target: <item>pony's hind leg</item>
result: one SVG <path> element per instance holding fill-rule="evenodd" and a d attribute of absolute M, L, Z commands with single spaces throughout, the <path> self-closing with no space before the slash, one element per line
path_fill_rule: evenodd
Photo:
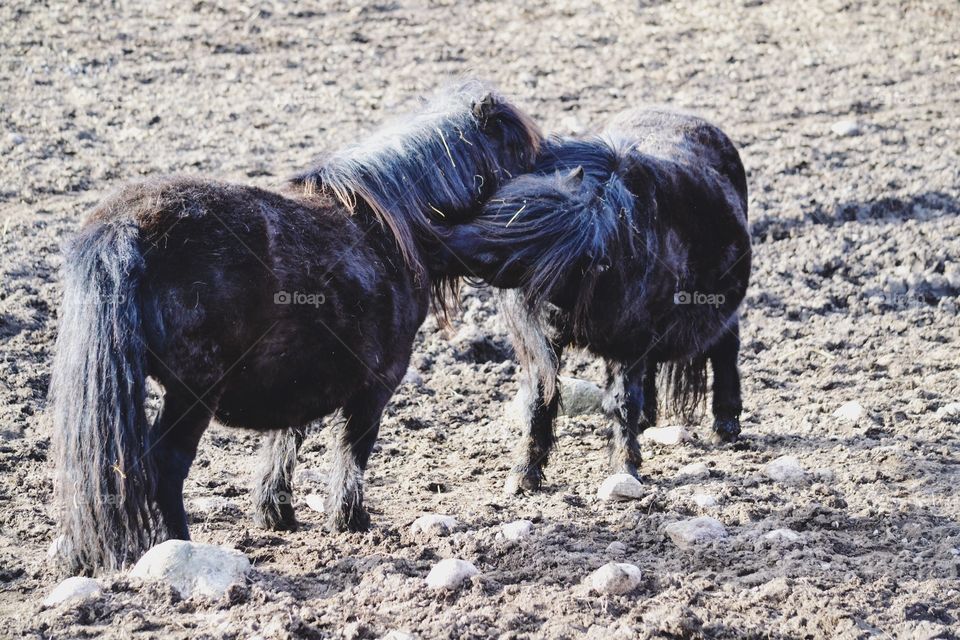
<path fill-rule="evenodd" d="M 556 388 L 551 399 L 546 399 L 543 385 L 537 375 L 524 375 L 521 380 L 518 400 L 523 412 L 521 419 L 524 430 L 516 454 L 517 460 L 507 479 L 506 488 L 507 493 L 520 493 L 524 491 L 536 491 L 540 489 L 544 478 L 543 469 L 546 464 L 555 439 L 553 426 L 557 415 L 560 401 L 559 388 Z"/>
<path fill-rule="evenodd" d="M 713 390 L 712 407 L 714 418 L 713 430 L 714 438 L 723 442 L 735 442 L 741 432 L 740 417 L 742 402 L 738 358 L 740 344 L 739 333 L 739 321 L 730 326 L 708 352 L 713 371 Z"/>
<path fill-rule="evenodd" d="M 659 363 L 652 358 L 648 358 L 643 381 L 643 416 L 645 423 L 641 425 L 643 429 L 656 426 L 658 416 L 658 403 L 657 378 L 659 367 Z"/>
<path fill-rule="evenodd" d="M 292 503 L 293 491 L 293 475 L 297 459 L 297 453 L 305 438 L 306 430 L 304 426 L 271 431 L 264 439 L 259 452 L 260 459 L 258 467 L 254 474 L 253 494 L 254 512 L 254 521 L 257 526 L 273 530 L 295 530 L 297 524 Z"/>
<path fill-rule="evenodd" d="M 152 437 L 154 443 L 150 454 L 157 469 L 156 503 L 161 515 L 168 538 L 189 540 L 189 533 L 183 499 L 183 485 L 195 457 L 200 439 L 211 421 L 215 398 L 198 399 L 186 389 L 177 385 L 166 389 L 162 411 L 154 426 Z"/>
<path fill-rule="evenodd" d="M 329 491 L 326 501 L 325 509 L 328 514 L 328 527 L 335 531 L 363 531 L 369 528 L 369 516 L 363 505 L 363 475 L 377 438 L 382 412 L 393 393 L 396 382 L 392 386 L 378 380 L 373 382 L 371 387 L 353 397 L 343 408 L 343 423 L 334 429 L 333 440 L 334 458 L 329 481 Z"/>
<path fill-rule="evenodd" d="M 631 365 L 617 362 L 607 362 L 607 392 L 604 403 L 606 411 L 614 417 L 615 425 L 611 440 L 611 468 L 616 473 L 627 473 L 638 478 L 638 470 L 641 465 L 641 454 L 638 439 L 640 431 L 647 426 L 645 412 L 648 407 L 645 398 L 645 390 L 652 375 L 647 376 L 647 361 L 641 360 Z"/>

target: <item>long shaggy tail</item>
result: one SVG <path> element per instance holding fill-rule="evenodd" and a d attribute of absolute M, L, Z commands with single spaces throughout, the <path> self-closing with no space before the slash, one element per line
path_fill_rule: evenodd
<path fill-rule="evenodd" d="M 677 415 L 681 417 L 690 424 L 696 424 L 702 412 L 707 391 L 707 357 L 702 355 L 697 355 L 688 360 L 682 361 L 673 361 L 664 364 L 661 369 L 661 382 L 664 389 L 668 407 Z"/>
<path fill-rule="evenodd" d="M 56 463 L 55 494 L 62 536 L 58 548 L 66 569 L 72 573 L 117 569 L 134 560 L 155 541 L 157 519 L 152 501 L 157 474 L 149 458 L 150 438 L 144 404 L 146 393 L 145 352 L 139 286 L 145 267 L 135 225 L 112 222 L 86 226 L 67 251 L 64 273 L 64 297 L 50 391 L 54 431 L 52 441 Z"/>

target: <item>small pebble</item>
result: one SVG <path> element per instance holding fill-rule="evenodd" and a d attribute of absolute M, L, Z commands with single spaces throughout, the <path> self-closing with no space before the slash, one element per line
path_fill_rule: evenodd
<path fill-rule="evenodd" d="M 449 558 L 440 561 L 433 567 L 426 578 L 426 582 L 429 587 L 436 589 L 452 589 L 457 587 L 466 580 L 472 576 L 477 575 L 478 571 L 472 563 L 459 559 Z"/>
<path fill-rule="evenodd" d="M 59 583 L 47 597 L 43 600 L 43 605 L 51 607 L 65 603 L 83 600 L 97 596 L 101 593 L 101 588 L 97 580 L 91 578 L 79 576 L 75 576 L 66 579 Z"/>
<path fill-rule="evenodd" d="M 692 435 L 684 426 L 668 426 L 666 427 L 653 427 L 646 429 L 643 433 L 643 437 L 649 440 L 668 446 L 674 446 L 692 439 Z"/>
<path fill-rule="evenodd" d="M 715 497 L 711 495 L 702 493 L 697 493 L 692 496 L 692 501 L 700 507 L 703 508 L 709 508 L 717 505 L 717 501 Z"/>
<path fill-rule="evenodd" d="M 645 493 L 643 485 L 635 478 L 631 474 L 621 473 L 610 476 L 602 483 L 597 492 L 597 497 L 605 501 L 628 500 L 637 499 L 643 497 Z"/>
<path fill-rule="evenodd" d="M 801 535 L 797 532 L 788 528 L 780 528 L 764 534 L 764 539 L 773 541 L 790 543 L 799 541 L 801 539 Z"/>
<path fill-rule="evenodd" d="M 624 555 L 627 551 L 627 546 L 623 543 L 619 541 L 614 541 L 607 546 L 606 550 L 609 554 L 619 556 Z"/>
<path fill-rule="evenodd" d="M 714 518 L 705 516 L 695 518 L 676 522 L 666 526 L 665 532 L 678 547 L 686 549 L 698 544 L 726 538 L 727 533 L 723 524 Z"/>
<path fill-rule="evenodd" d="M 434 535 L 445 536 L 452 532 L 458 525 L 456 518 L 447 515 L 435 514 L 427 514 L 417 518 L 411 525 L 412 530 Z"/>
<path fill-rule="evenodd" d="M 708 478 L 710 475 L 709 467 L 703 462 L 694 462 L 686 465 L 680 468 L 677 473 L 677 477 L 702 478 Z"/>
<path fill-rule="evenodd" d="M 531 536 L 533 524 L 530 520 L 518 520 L 509 523 L 503 524 L 501 528 L 501 533 L 504 539 L 515 541 Z"/>
<path fill-rule="evenodd" d="M 416 640 L 416 637 L 409 633 L 403 631 L 395 630 L 391 630 L 382 636 L 381 640 Z"/>
<path fill-rule="evenodd" d="M 854 400 L 845 403 L 833 412 L 833 416 L 854 423 L 860 420 L 863 416 L 865 412 L 864 408 L 859 402 Z"/>
<path fill-rule="evenodd" d="M 590 583 L 593 589 L 602 594 L 618 595 L 627 593 L 635 589 L 641 582 L 641 572 L 638 566 L 626 563 L 611 562 L 604 565 L 592 573 L 590 577 Z"/>
<path fill-rule="evenodd" d="M 320 513 L 325 513 L 325 501 L 323 496 L 319 494 L 309 494 L 304 497 L 304 501 L 309 508 Z"/>
<path fill-rule="evenodd" d="M 861 135 L 861 125 L 855 120 L 842 120 L 835 123 L 831 126 L 831 132 L 838 137 L 851 137 Z"/>
<path fill-rule="evenodd" d="M 787 455 L 777 458 L 766 464 L 764 468 L 765 474 L 774 481 L 781 482 L 796 482 L 806 478 L 806 472 L 796 457 Z"/>

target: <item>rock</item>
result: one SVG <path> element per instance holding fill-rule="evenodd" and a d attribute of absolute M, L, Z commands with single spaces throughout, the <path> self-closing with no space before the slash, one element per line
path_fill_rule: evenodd
<path fill-rule="evenodd" d="M 426 578 L 426 582 L 429 587 L 436 589 L 453 589 L 472 576 L 477 575 L 478 571 L 472 563 L 459 559 L 449 558 L 440 561 L 433 567 Z"/>
<path fill-rule="evenodd" d="M 153 581 L 161 581 L 171 585 L 184 599 L 197 595 L 219 600 L 231 585 L 244 581 L 251 564 L 245 555 L 236 550 L 212 545 L 180 540 L 169 540 L 151 548 L 135 565 L 129 574 L 133 577 Z"/>
<path fill-rule="evenodd" d="M 325 500 L 323 496 L 318 494 L 309 494 L 304 497 L 304 501 L 309 508 L 320 513 L 325 513 Z"/>
<path fill-rule="evenodd" d="M 773 480 L 779 482 L 795 482 L 805 479 L 806 472 L 796 457 L 787 455 L 777 458 L 766 464 L 764 468 L 764 473 Z"/>
<path fill-rule="evenodd" d="M 779 528 L 764 534 L 763 538 L 769 541 L 790 543 L 799 541 L 802 536 L 797 532 L 788 528 Z"/>
<path fill-rule="evenodd" d="M 457 519 L 451 516 L 436 514 L 427 514 L 417 518 L 410 527 L 415 531 L 433 535 L 445 536 L 452 532 L 458 525 Z"/>
<path fill-rule="evenodd" d="M 603 412 L 603 398 L 604 394 L 601 388 L 591 381 L 575 378 L 560 376 L 559 381 L 559 388 L 562 401 L 560 411 L 561 415 L 572 416 L 601 413 Z"/>
<path fill-rule="evenodd" d="M 602 594 L 618 595 L 628 593 L 641 584 L 641 572 L 638 566 L 626 563 L 609 562 L 592 573 L 590 577 L 590 583 L 593 589 Z"/>
<path fill-rule="evenodd" d="M 852 137 L 860 135 L 862 131 L 861 126 L 856 120 L 842 120 L 835 123 L 831 126 L 831 132 L 838 137 Z"/>
<path fill-rule="evenodd" d="M 9 133 L 7 136 L 8 141 L 14 146 L 18 146 L 26 142 L 26 138 L 22 135 L 17 133 Z"/>
<path fill-rule="evenodd" d="M 693 502 L 702 508 L 709 508 L 717 505 L 717 501 L 714 496 L 702 493 L 696 493 L 691 498 Z"/>
<path fill-rule="evenodd" d="M 43 601 L 43 606 L 53 607 L 61 604 L 83 600 L 101 595 L 101 587 L 97 580 L 87 577 L 75 576 L 66 579 L 59 583 L 47 597 Z"/>
<path fill-rule="evenodd" d="M 941 419 L 951 419 L 960 417 L 960 402 L 952 402 L 940 408 L 936 411 L 936 416 Z"/>
<path fill-rule="evenodd" d="M 708 478 L 710 475 L 709 467 L 703 462 L 694 462 L 686 465 L 680 468 L 677 473 L 677 477 L 702 478 Z"/>
<path fill-rule="evenodd" d="M 602 500 L 607 501 L 638 499 L 644 496 L 644 488 L 640 481 L 629 474 L 621 473 L 610 476 L 602 483 L 597 492 L 597 496 Z"/>
<path fill-rule="evenodd" d="M 688 441 L 692 439 L 692 435 L 684 426 L 668 426 L 666 427 L 653 427 L 646 429 L 643 433 L 644 438 L 663 445 L 672 446 Z"/>
<path fill-rule="evenodd" d="M 665 532 L 678 547 L 685 549 L 690 548 L 695 545 L 725 538 L 727 534 L 724 525 L 714 518 L 706 516 L 702 516 L 691 519 L 672 523 L 666 527 Z"/>
<path fill-rule="evenodd" d="M 854 400 L 845 403 L 833 412 L 833 416 L 847 421 L 856 423 L 862 418 L 865 412 L 864 408 L 859 402 Z"/>
<path fill-rule="evenodd" d="M 818 480 L 825 483 L 829 483 L 833 482 L 835 478 L 835 474 L 833 470 L 829 468 L 824 467 L 815 469 L 813 473 Z"/>
<path fill-rule="evenodd" d="M 392 630 L 382 636 L 381 640 L 416 640 L 415 636 L 409 633 L 402 631 L 396 630 Z"/>
<path fill-rule="evenodd" d="M 533 524 L 530 520 L 518 520 L 509 523 L 503 524 L 501 528 L 502 537 L 508 540 L 516 541 L 531 536 Z"/>
<path fill-rule="evenodd" d="M 618 556 L 623 555 L 627 552 L 627 546 L 623 543 L 618 541 L 614 541 L 607 546 L 606 550 L 609 554 Z"/>

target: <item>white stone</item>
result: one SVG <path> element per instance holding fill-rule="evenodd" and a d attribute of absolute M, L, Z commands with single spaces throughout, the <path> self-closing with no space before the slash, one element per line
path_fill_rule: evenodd
<path fill-rule="evenodd" d="M 602 483 L 597 492 L 598 498 L 605 501 L 638 499 L 644 496 L 644 488 L 640 481 L 629 474 L 623 473 L 611 475 Z"/>
<path fill-rule="evenodd" d="M 628 593 L 641 584 L 641 572 L 638 566 L 627 563 L 609 562 L 592 573 L 590 577 L 590 583 L 593 589 L 602 594 L 618 595 Z"/>
<path fill-rule="evenodd" d="M 97 596 L 101 593 L 101 588 L 97 580 L 87 577 L 75 576 L 66 579 L 59 583 L 47 597 L 43 600 L 43 605 L 51 607 L 65 603 L 83 600 Z"/>
<path fill-rule="evenodd" d="M 244 554 L 236 550 L 213 545 L 180 540 L 169 540 L 151 548 L 135 565 L 129 574 L 133 577 L 153 581 L 166 582 L 185 598 L 197 595 L 219 600 L 231 585 L 243 582 L 250 569 L 250 562 Z"/>
<path fill-rule="evenodd" d="M 855 120 L 842 120 L 835 123 L 831 126 L 831 132 L 840 137 L 851 137 L 860 135 L 861 131 L 861 125 Z"/>
<path fill-rule="evenodd" d="M 714 518 L 706 516 L 702 516 L 691 519 L 675 522 L 666 527 L 665 532 L 678 547 L 686 549 L 698 544 L 726 538 L 727 533 L 723 524 Z"/>
<path fill-rule="evenodd" d="M 673 425 L 675 426 L 657 427 L 653 427 L 646 429 L 643 433 L 644 438 L 663 445 L 672 446 L 688 441 L 692 439 L 692 434 L 683 426 Z"/>
<path fill-rule="evenodd" d="M 627 551 L 627 546 L 623 543 L 619 541 L 614 541 L 607 546 L 606 551 L 612 555 L 618 555 L 616 556 L 624 555 Z"/>
<path fill-rule="evenodd" d="M 464 560 L 452 558 L 448 558 L 440 561 L 432 568 L 426 578 L 426 582 L 428 586 L 434 589 L 452 589 L 457 587 L 466 580 L 472 576 L 477 575 L 478 571 L 472 563 Z"/>
<path fill-rule="evenodd" d="M 415 531 L 434 535 L 446 535 L 453 531 L 458 525 L 457 519 L 451 516 L 436 514 L 427 514 L 417 518 L 410 527 Z"/>
<path fill-rule="evenodd" d="M 710 475 L 709 467 L 703 462 L 694 462 L 686 465 L 680 468 L 677 473 L 677 477 L 704 478 L 708 478 Z"/>
<path fill-rule="evenodd" d="M 7 136 L 8 141 L 15 146 L 17 146 L 24 143 L 26 140 L 25 136 L 15 133 L 9 133 Z"/>
<path fill-rule="evenodd" d="M 323 496 L 319 494 L 309 494 L 304 497 L 305 504 L 311 509 L 320 513 L 325 513 L 325 500 Z"/>
<path fill-rule="evenodd" d="M 960 416 L 960 402 L 952 402 L 940 408 L 936 411 L 936 416 L 941 419 L 946 418 L 951 418 Z"/>
<path fill-rule="evenodd" d="M 864 407 L 857 401 L 853 400 L 845 403 L 833 412 L 833 416 L 854 423 L 860 420 L 863 416 L 865 412 Z"/>
<path fill-rule="evenodd" d="M 782 528 L 776 529 L 764 534 L 764 539 L 779 542 L 791 543 L 799 541 L 802 536 L 797 532 L 788 528 Z"/>
<path fill-rule="evenodd" d="M 409 633 L 403 631 L 395 630 L 391 630 L 382 636 L 381 640 L 416 640 L 415 636 Z"/>
<path fill-rule="evenodd" d="M 502 535 L 505 539 L 515 541 L 531 536 L 533 524 L 530 520 L 518 520 L 509 523 L 503 524 L 501 528 Z"/>
<path fill-rule="evenodd" d="M 572 416 L 603 413 L 603 398 L 604 394 L 601 388 L 593 382 L 582 379 L 560 376 L 559 381 L 560 396 L 562 400 L 560 411 L 561 415 Z"/>
<path fill-rule="evenodd" d="M 712 495 L 701 493 L 695 493 L 691 499 L 696 505 L 702 508 L 706 508 L 715 507 L 717 504 L 717 499 Z"/>
<path fill-rule="evenodd" d="M 794 482 L 799 481 L 805 478 L 806 472 L 796 457 L 787 455 L 775 459 L 766 464 L 764 468 L 764 473 L 773 480 L 779 482 Z"/>

